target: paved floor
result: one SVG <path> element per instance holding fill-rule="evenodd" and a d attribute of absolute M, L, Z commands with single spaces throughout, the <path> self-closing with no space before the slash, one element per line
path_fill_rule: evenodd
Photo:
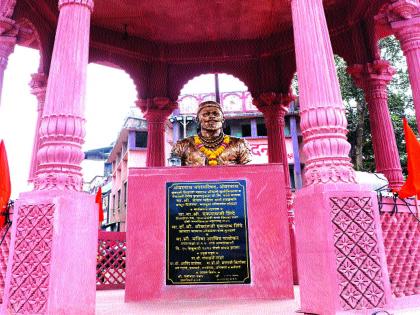
<path fill-rule="evenodd" d="M 279 301 L 277 300 L 270 301 L 252 300 L 218 301 L 199 301 L 153 302 L 131 303 L 124 303 L 124 290 L 102 291 L 97 291 L 96 311 L 96 315 L 133 315 L 137 314 L 166 315 L 203 315 L 207 314 L 216 315 L 245 315 L 249 314 L 264 315 L 279 314 L 284 315 L 295 314 L 299 309 L 299 291 L 298 286 L 295 286 L 295 299 Z M 398 315 L 420 315 L 420 309 L 408 309 L 389 312 L 389 314 Z M 362 314 L 372 314 L 372 312 L 365 312 Z M 346 311 L 346 315 L 352 314 Z M 379 315 L 384 315 L 384 312 Z"/>
<path fill-rule="evenodd" d="M 233 315 L 239 315 L 256 314 L 260 315 L 271 314 L 295 314 L 295 311 L 299 309 L 298 299 L 281 301 L 276 300 L 270 301 L 252 300 L 218 301 L 197 301 L 155 302 L 129 303 L 124 303 L 124 290 L 114 290 L 112 291 L 97 291 L 96 311 L 96 315 L 130 315 L 134 314 L 185 315 L 207 314 L 218 315 L 226 314 Z M 294 293 L 299 294 L 297 286 Z"/>

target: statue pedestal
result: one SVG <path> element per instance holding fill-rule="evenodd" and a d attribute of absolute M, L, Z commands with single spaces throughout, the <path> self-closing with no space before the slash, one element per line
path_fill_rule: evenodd
<path fill-rule="evenodd" d="M 278 164 L 263 165 L 208 167 L 144 168 L 133 168 L 129 170 L 127 212 L 127 268 L 125 302 L 149 300 L 210 299 L 293 299 L 292 268 L 287 213 L 282 165 Z M 231 284 L 227 282 L 214 284 L 168 284 L 167 269 L 171 262 L 167 260 L 167 249 L 172 246 L 166 238 L 174 224 L 167 225 L 167 183 L 180 183 L 205 182 L 213 183 L 225 181 L 243 181 L 246 192 L 247 231 L 250 283 Z M 227 262 L 216 259 L 215 265 L 222 265 Z M 198 264 L 207 265 L 206 261 Z M 207 246 L 205 243 L 195 245 Z M 213 232 L 210 237 L 218 234 Z M 202 270 L 195 272 L 199 274 Z"/>

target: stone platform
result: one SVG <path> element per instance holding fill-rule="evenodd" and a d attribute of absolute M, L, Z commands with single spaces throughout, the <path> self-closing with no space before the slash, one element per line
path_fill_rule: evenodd
<path fill-rule="evenodd" d="M 137 314 L 176 315 L 196 315 L 210 314 L 215 315 L 252 315 L 257 314 L 266 315 L 277 314 L 282 315 L 295 314 L 299 314 L 300 305 L 299 286 L 294 286 L 294 300 L 246 300 L 226 301 L 220 300 L 214 301 L 210 300 L 202 301 L 189 301 L 185 300 L 165 302 L 159 301 L 135 303 L 124 303 L 124 290 L 97 291 L 96 300 L 96 315 L 133 315 Z M 416 309 L 405 309 L 394 311 L 387 311 L 391 314 L 396 315 L 413 315 L 420 314 L 420 308 Z M 353 314 L 351 311 L 344 314 Z M 364 314 L 372 314 L 371 312 Z"/>

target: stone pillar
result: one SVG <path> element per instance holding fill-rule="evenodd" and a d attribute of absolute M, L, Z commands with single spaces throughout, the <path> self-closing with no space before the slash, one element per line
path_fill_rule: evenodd
<path fill-rule="evenodd" d="M 330 314 L 361 309 L 379 309 L 385 307 L 390 301 L 390 288 L 381 234 L 376 194 L 355 183 L 355 174 L 349 159 L 350 145 L 346 139 L 347 125 L 344 106 L 342 102 L 322 0 L 291 0 L 297 69 L 300 97 L 301 126 L 304 144 L 303 151 L 307 159 L 304 175 L 304 187 L 296 193 L 295 213 L 296 225 L 296 239 L 302 311 L 306 313 Z"/>
<path fill-rule="evenodd" d="M 144 116 L 147 121 L 148 126 L 147 151 L 146 167 L 161 167 L 165 166 L 165 122 L 173 110 L 177 108 L 177 103 L 172 101 L 168 98 L 164 97 L 156 97 L 151 99 L 139 100 L 137 104 L 144 114 Z"/>
<path fill-rule="evenodd" d="M 420 4 L 419 0 L 391 0 L 389 3 L 376 18 L 379 23 L 389 25 L 394 32 L 401 45 L 401 47 L 406 57 L 410 82 L 412 90 L 414 104 L 416 115 L 417 125 L 420 126 Z"/>
<path fill-rule="evenodd" d="M 98 234 L 98 209 L 95 203 L 95 196 L 80 192 L 82 188 L 82 177 L 80 164 L 84 157 L 81 147 L 84 141 L 84 101 L 89 45 L 90 19 L 93 8 L 93 0 L 58 0 L 59 15 L 40 130 L 40 146 L 37 158 L 39 163 L 34 182 L 35 191 L 21 194 L 15 204 L 9 262 L 7 272 L 5 290 L 1 313 L 26 314 L 80 314 L 95 315 L 96 261 Z"/>
<path fill-rule="evenodd" d="M 297 284 L 298 280 L 295 245 L 294 224 L 294 211 L 292 210 L 294 198 L 291 189 L 291 185 L 284 130 L 285 124 L 285 116 L 288 111 L 289 104 L 294 98 L 291 94 L 285 95 L 270 92 L 262 94 L 253 100 L 253 104 L 263 113 L 267 130 L 268 152 L 269 163 L 282 163 L 285 181 L 287 206 L 288 210 L 289 228 L 293 269 L 293 275 L 294 283 Z"/>
<path fill-rule="evenodd" d="M 364 90 L 369 112 L 373 146 L 377 171 L 384 174 L 388 180 L 390 188 L 396 190 L 402 187 L 404 182 L 398 149 L 396 143 L 395 134 L 387 104 L 387 86 L 395 72 L 395 71 L 386 60 L 377 60 L 372 63 L 364 65 L 355 65 L 347 70 L 352 76 L 358 86 Z"/>
<path fill-rule="evenodd" d="M 268 150 L 268 157 L 269 163 L 282 163 L 285 179 L 288 208 L 292 208 L 293 200 L 291 189 L 289 168 L 287 160 L 287 154 L 284 130 L 285 124 L 285 116 L 288 111 L 289 104 L 293 98 L 291 95 L 285 95 L 269 92 L 262 94 L 253 100 L 253 104 L 263 113 L 267 130 Z"/>
<path fill-rule="evenodd" d="M 17 29 L 15 25 L 15 21 L 14 21 L 9 18 L 4 16 L 0 16 L 0 105 L 1 103 L 1 97 L 3 84 L 4 74 L 8 62 L 8 58 L 13 51 L 16 43 Z"/>
<path fill-rule="evenodd" d="M 32 79 L 30 83 L 31 93 L 36 96 L 38 102 L 37 113 L 38 113 L 34 137 L 32 156 L 29 176 L 28 181 L 30 183 L 34 182 L 36 172 L 38 167 L 37 154 L 39 147 L 39 128 L 40 130 L 42 116 L 45 100 L 47 81 L 47 76 L 43 73 L 36 73 L 32 75 Z"/>

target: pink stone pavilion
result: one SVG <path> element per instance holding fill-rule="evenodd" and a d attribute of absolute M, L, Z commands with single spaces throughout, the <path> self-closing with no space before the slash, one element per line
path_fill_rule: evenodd
<path fill-rule="evenodd" d="M 347 122 L 334 65 L 333 52 L 344 58 L 355 81 L 364 91 L 369 110 L 377 172 L 384 173 L 393 189 L 403 186 L 403 176 L 388 108 L 386 88 L 396 70 L 379 56 L 378 40 L 393 33 L 399 41 L 406 57 L 418 125 L 420 120 L 420 0 L 303 0 L 163 1 L 77 0 L 1 0 L 0 5 L 0 89 L 8 58 L 17 44 L 39 49 L 41 57 L 38 73 L 34 73 L 31 88 L 39 103 L 38 122 L 32 160 L 33 191 L 22 193 L 16 204 L 2 306 L 2 312 L 16 314 L 95 314 L 95 275 L 98 219 L 94 197 L 81 192 L 82 185 L 81 162 L 83 157 L 86 68 L 89 61 L 120 67 L 130 75 L 136 86 L 139 106 L 148 124 L 147 166 L 152 169 L 165 167 L 164 123 L 175 109 L 180 90 L 187 81 L 201 73 L 229 73 L 243 81 L 248 87 L 257 108 L 263 113 L 267 128 L 269 163 L 284 169 L 284 180 L 279 184 L 285 199 L 292 201 L 284 135 L 284 116 L 293 97 L 289 91 L 293 75 L 297 72 L 299 84 L 301 125 L 306 163 L 304 170 L 304 187 L 296 193 L 294 204 L 296 224 L 296 252 L 302 311 L 309 313 L 324 314 L 391 309 L 398 304 L 419 304 L 419 263 L 404 271 L 405 257 L 419 255 L 418 240 L 405 243 L 408 249 L 393 260 L 385 255 L 396 256 L 396 251 L 386 252 L 376 194 L 357 182 L 349 157 L 350 145 L 346 140 Z M 393 290 L 396 280 L 389 270 L 395 270 L 400 281 L 410 288 L 399 300 Z"/>

